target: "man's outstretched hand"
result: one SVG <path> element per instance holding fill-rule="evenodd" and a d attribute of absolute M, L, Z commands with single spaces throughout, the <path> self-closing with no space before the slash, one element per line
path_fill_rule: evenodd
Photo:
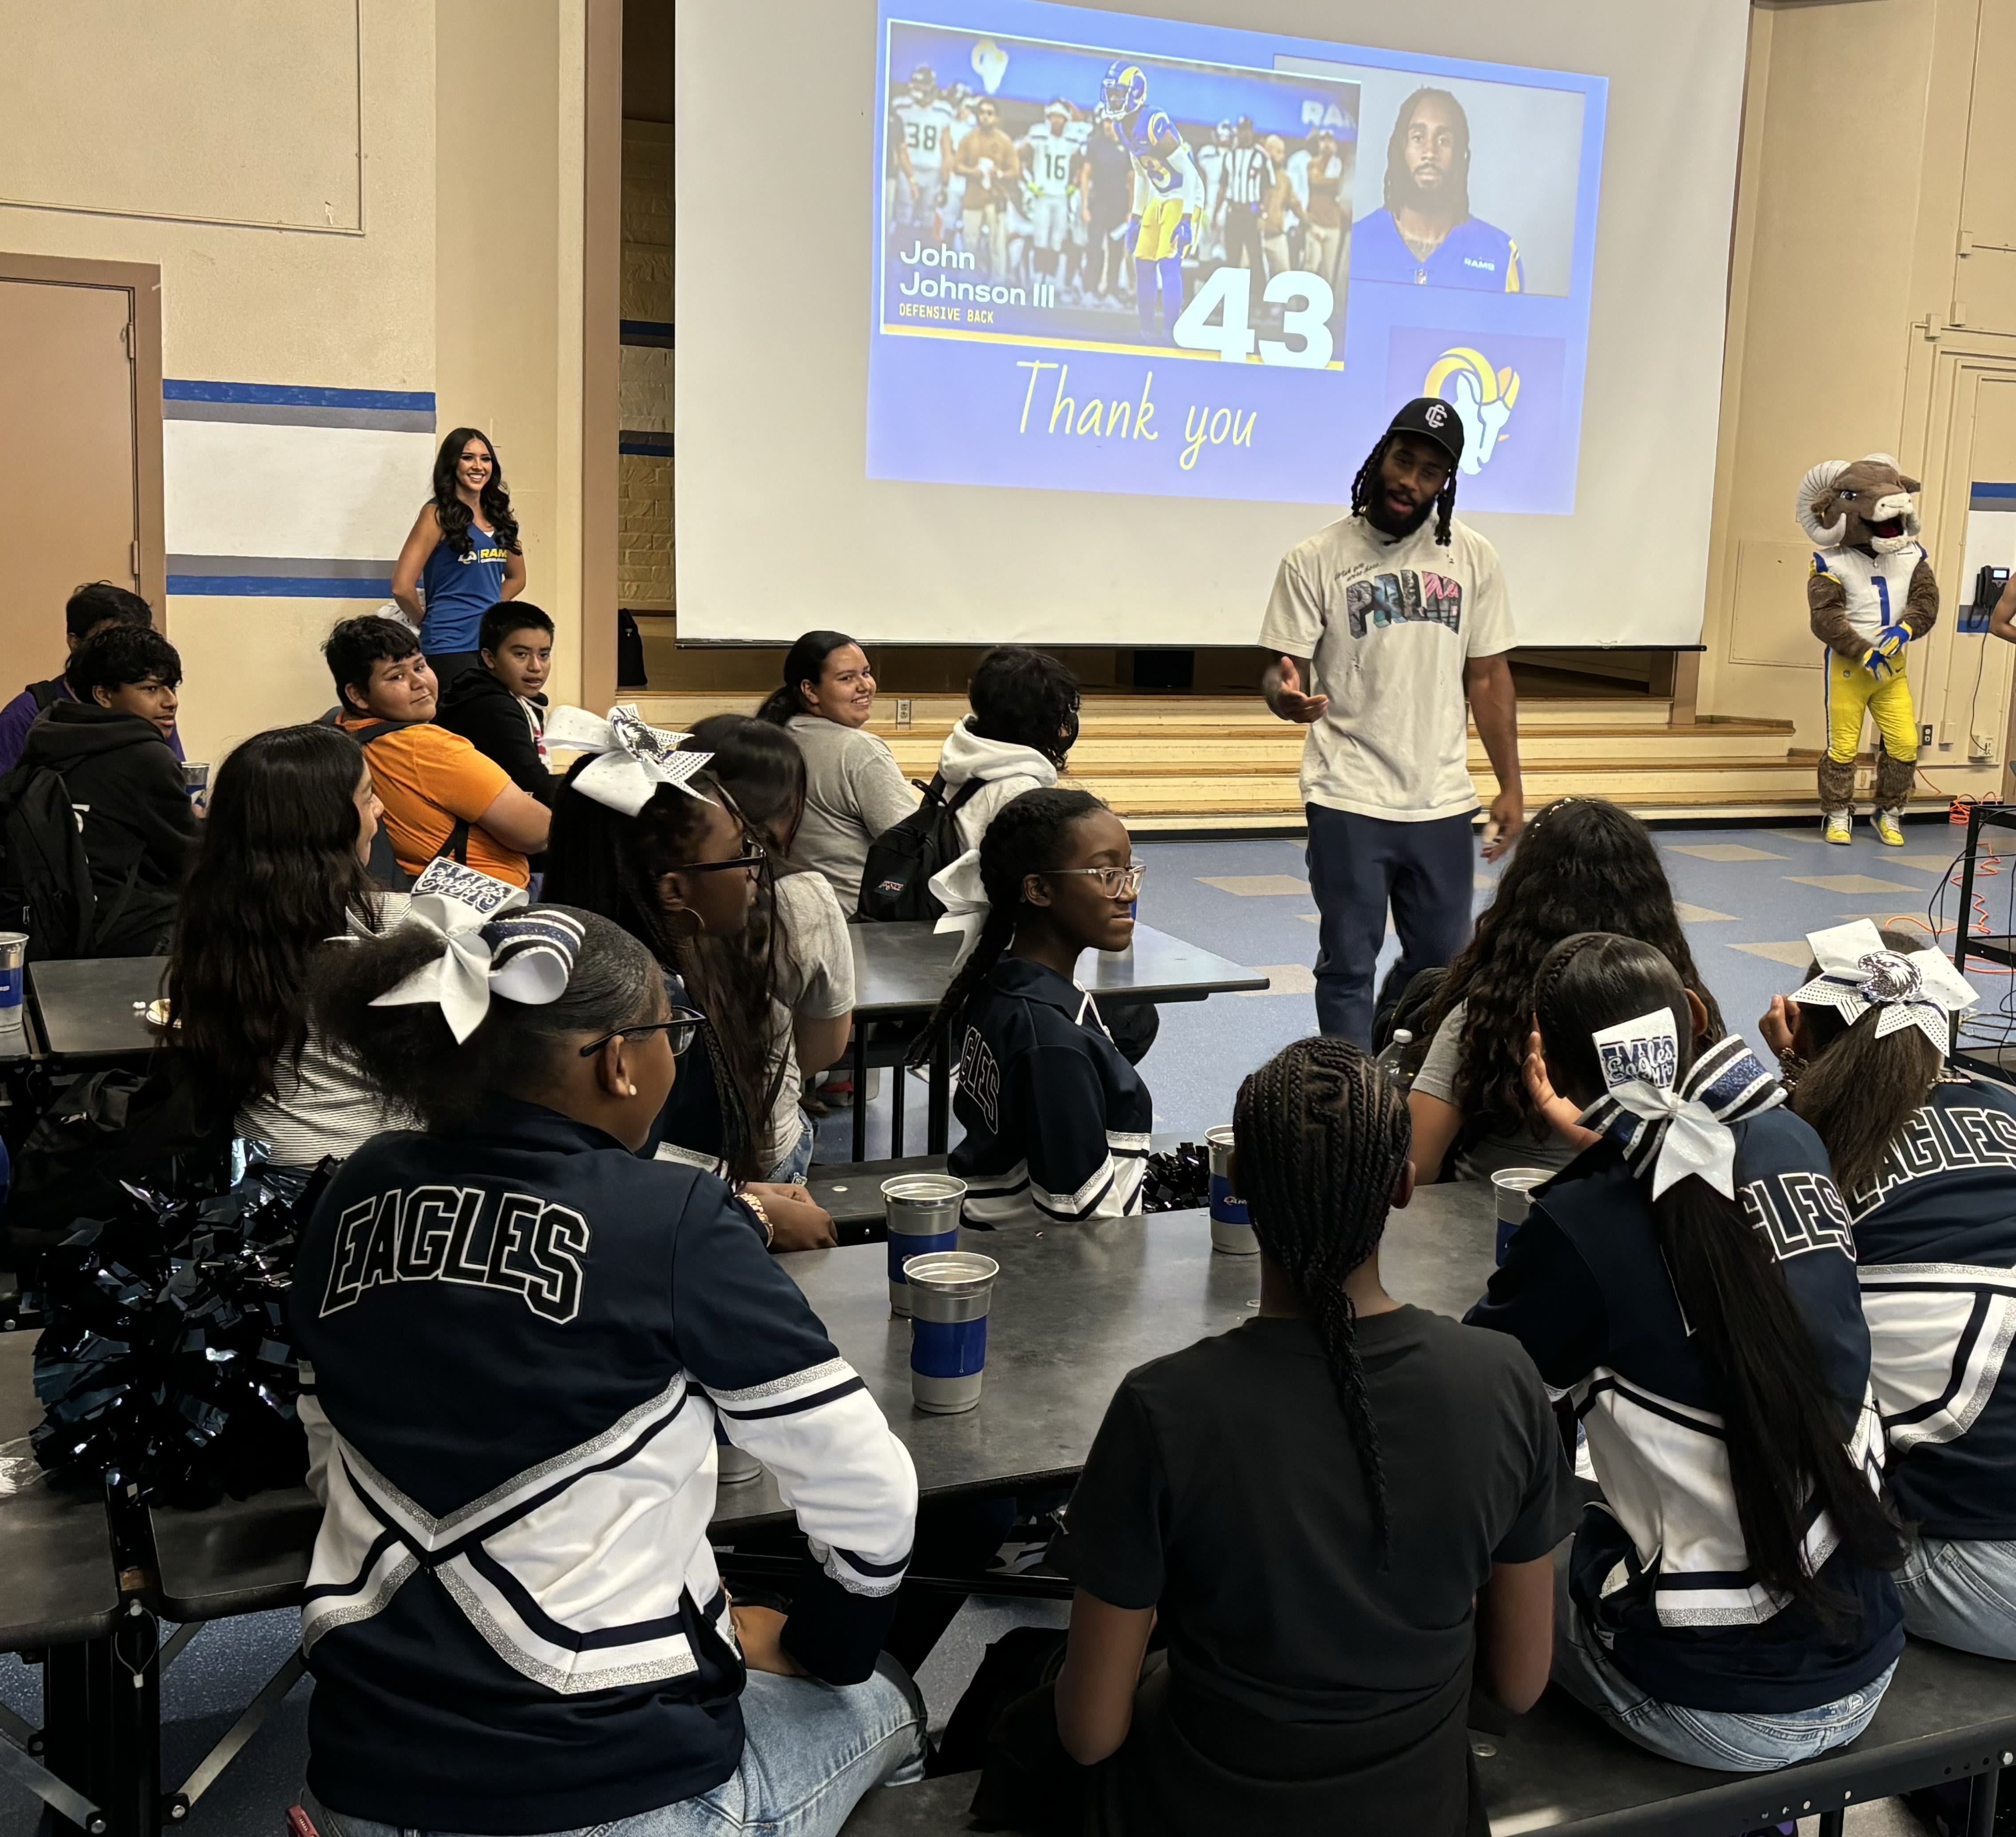
<path fill-rule="evenodd" d="M 1305 693 L 1298 665 L 1293 658 L 1282 654 L 1270 675 L 1273 679 L 1266 696 L 1269 709 L 1282 719 L 1302 724 L 1312 723 L 1321 718 L 1327 710 L 1327 696 Z"/>

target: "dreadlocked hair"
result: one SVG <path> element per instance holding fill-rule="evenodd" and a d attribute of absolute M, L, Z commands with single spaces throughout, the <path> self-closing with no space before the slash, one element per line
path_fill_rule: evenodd
<path fill-rule="evenodd" d="M 1551 801 L 1530 819 L 1470 942 L 1450 966 L 1427 1022 L 1431 1036 L 1460 1003 L 1465 1004 L 1452 1102 L 1464 1117 L 1462 1143 L 1527 1129 L 1537 1143 L 1551 1133 L 1525 1088 L 1524 1067 L 1538 971 L 1548 953 L 1563 937 L 1601 931 L 1639 939 L 1659 950 L 1708 1011 L 1710 1036 L 1719 1039 L 1725 1031 L 1720 1010 L 1694 964 L 1651 833 L 1637 819 L 1604 799 L 1571 797 Z"/>
<path fill-rule="evenodd" d="M 1795 1112 L 1810 1122 L 1828 1150 L 1836 1180 L 1853 1215 L 1872 1202 L 1885 1158 L 1940 1079 L 1942 1055 L 1916 1026 L 1906 1027 L 1879 1039 L 1876 1032 L 1884 1010 L 1871 1007 L 1851 1024 L 1836 1010 L 1818 1003 L 1802 1005 L 1802 1023 L 1813 1048 L 1813 1060 L 1800 1076 L 1791 1103 Z M 1903 955 L 1924 948 L 1923 937 L 1885 928 L 1880 935 L 1885 949 Z M 1821 974 L 1816 960 L 1806 971 L 1809 981 Z"/>
<path fill-rule="evenodd" d="M 672 926 L 658 896 L 661 877 L 697 859 L 711 802 L 741 822 L 741 813 L 724 786 L 704 768 L 684 782 L 691 791 L 661 785 L 634 819 L 581 794 L 574 781 L 594 758 L 589 755 L 577 762 L 555 795 L 544 891 L 553 900 L 599 913 L 644 943 L 660 963 L 676 972 L 707 1024 L 700 1031 L 719 1098 L 727 1172 L 736 1181 L 761 1180 L 768 1172 L 762 1136 L 784 1074 L 783 1061 L 769 1054 L 776 928 L 766 927 L 760 948 L 736 938 L 711 939 Z"/>
<path fill-rule="evenodd" d="M 1025 878 L 1060 867 L 1069 853 L 1071 830 L 1083 818 L 1108 808 L 1101 799 L 1085 791 L 1049 786 L 1024 792 L 1006 805 L 992 819 L 978 847 L 980 871 L 990 908 L 976 946 L 952 981 L 909 1054 L 908 1064 L 927 1064 L 941 1045 L 955 1032 L 975 993 L 1012 942 L 1020 917 Z"/>
<path fill-rule="evenodd" d="M 1372 495 L 1384 457 L 1395 435 L 1389 432 L 1376 443 L 1352 481 L 1350 505 L 1353 517 L 1365 517 L 1368 515 Z M 1434 500 L 1436 513 L 1436 542 L 1446 547 L 1451 542 L 1451 524 L 1457 482 L 1457 469 L 1452 466 L 1447 481 Z"/>
<path fill-rule="evenodd" d="M 1749 1563 L 1761 1583 L 1835 1624 L 1851 1604 L 1807 1570 L 1803 1543 L 1813 1519 L 1824 1510 L 1851 1561 L 1870 1567 L 1895 1569 L 1903 1561 L 1903 1544 L 1880 1498 L 1845 1446 L 1861 1399 L 1835 1396 L 1811 1335 L 1763 1233 L 1752 1227 L 1743 1205 L 1690 1173 L 1650 1202 L 1657 1240 L 1722 1428 L 1732 1489 Z M 1680 1045 L 1675 1082 L 1683 1080 L 1696 1056 L 1686 992 L 1671 962 L 1654 946 L 1632 938 L 1591 933 L 1563 939 L 1540 967 L 1535 1009 L 1554 1084 L 1583 1103 L 1602 1094 L 1606 1082 L 1593 1033 L 1664 1008 L 1672 1014 Z"/>
<path fill-rule="evenodd" d="M 1243 1081 L 1233 1109 L 1238 1180 L 1259 1244 L 1289 1282 L 1321 1340 L 1370 1500 L 1384 1561 L 1391 1555 L 1391 1529 L 1381 1445 L 1355 1338 L 1355 1312 L 1344 1280 L 1376 1251 L 1411 1147 L 1411 1125 L 1406 1099 L 1362 1049 L 1340 1037 L 1320 1036 L 1293 1043 Z"/>

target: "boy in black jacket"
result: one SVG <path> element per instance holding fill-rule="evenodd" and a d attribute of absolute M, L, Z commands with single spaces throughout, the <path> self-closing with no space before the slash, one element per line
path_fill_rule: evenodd
<path fill-rule="evenodd" d="M 121 624 L 101 631 L 77 647 L 64 672 L 78 699 L 54 702 L 34 719 L 16 770 L 26 776 L 46 767 L 60 774 L 70 803 L 77 811 L 97 907 L 94 956 L 147 956 L 166 952 L 172 934 L 179 883 L 197 828 L 180 765 L 171 748 L 182 670 L 178 653 L 164 636 L 148 628 Z"/>
<path fill-rule="evenodd" d="M 447 686 L 435 718 L 437 724 L 462 736 L 506 772 L 515 785 L 543 804 L 551 805 L 555 783 L 546 762 L 542 737 L 546 698 L 541 691 L 549 672 L 554 626 L 549 616 L 538 607 L 517 600 L 495 603 L 484 614 L 480 629 L 480 665 L 469 666 Z"/>

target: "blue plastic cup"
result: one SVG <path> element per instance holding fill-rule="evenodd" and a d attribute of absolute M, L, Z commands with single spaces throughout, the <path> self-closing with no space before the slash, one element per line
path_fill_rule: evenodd
<path fill-rule="evenodd" d="M 912 1312 L 904 1269 L 908 1260 L 932 1253 L 958 1250 L 961 1208 L 967 1183 L 947 1174 L 923 1173 L 896 1176 L 882 1183 L 887 1236 L 887 1273 L 892 1313 L 904 1317 Z"/>
<path fill-rule="evenodd" d="M 977 1253 L 953 1251 L 913 1257 L 904 1266 L 912 1319 L 911 1366 L 913 1400 L 918 1410 L 930 1414 L 959 1414 L 974 1409 L 981 1394 L 992 1287 L 999 1270 L 995 1260 Z"/>
<path fill-rule="evenodd" d="M 1229 1255 L 1258 1255 L 1258 1245 L 1251 1228 L 1247 1203 L 1234 1190 L 1231 1171 L 1234 1140 L 1233 1125 L 1214 1126 L 1205 1133 L 1209 1161 L 1208 1203 L 1213 1250 Z"/>
<path fill-rule="evenodd" d="M 1491 1176 L 1496 1194 L 1497 1223 L 1496 1262 L 1503 1265 L 1511 1238 L 1530 1210 L 1532 1191 L 1553 1178 L 1554 1170 L 1535 1168 L 1512 1168 L 1500 1170 Z"/>
<path fill-rule="evenodd" d="M 23 1027 L 25 953 L 29 941 L 27 934 L 14 931 L 0 931 L 0 1032 L 18 1031 Z"/>

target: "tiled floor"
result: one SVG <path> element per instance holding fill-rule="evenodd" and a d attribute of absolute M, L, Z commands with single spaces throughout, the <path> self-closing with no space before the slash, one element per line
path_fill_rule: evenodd
<path fill-rule="evenodd" d="M 1137 852 L 1150 865 L 1140 907 L 1147 922 L 1271 974 L 1276 986 L 1265 995 L 1165 1007 L 1161 1036 L 1143 1068 L 1154 1094 L 1156 1128 L 1194 1134 L 1229 1117 L 1239 1079 L 1282 1045 L 1313 1031 L 1314 913 L 1298 842 L 1258 840 L 1205 843 L 1143 842 Z M 1861 830 L 1852 849 L 1831 848 L 1821 842 L 1813 828 L 1661 832 L 1660 844 L 1697 960 L 1732 1025 L 1751 1032 L 1772 995 L 1795 987 L 1807 959 L 1805 931 L 1861 916 L 1925 926 L 1959 844 L 1945 827 L 1912 826 L 1904 850 L 1883 850 Z M 176 1781 L 283 1656 L 294 1634 L 292 1615 L 273 1615 L 222 1623 L 205 1631 L 169 1676 L 164 1691 L 164 1774 Z M 297 1784 L 305 1746 L 308 1685 L 303 1684 L 190 1818 L 186 1828 L 218 1837 L 270 1837 Z M 975 1601 L 963 1615 L 922 1674 L 935 1720 L 942 1722 L 989 1639 L 1024 1617 L 1055 1620 L 1055 1609 Z M 2016 931 L 2016 859 L 1981 884 L 1978 908 L 1996 931 Z M 1848 1828 L 1859 1837 L 1894 1837 L 1916 1828 L 1899 1806 L 1887 1803 L 1852 1811 Z M 11 1658 L 0 1659 L 0 1699 L 32 1716 L 40 1675 Z M 0 1837 L 25 1837 L 34 1823 L 29 1800 L 9 1788 L 0 1790 Z M 821 1127 L 823 1159 L 847 1158 L 847 1119 L 837 1114 Z M 2007 1007 L 2010 978 L 1978 978 L 1989 1010 Z M 869 1152 L 887 1153 L 887 1099 L 875 1106 Z M 1489 899 L 1496 874 L 1480 863 L 1474 898 Z M 924 1109 L 919 1087 L 909 1115 L 920 1139 Z M 1943 922 L 1949 934 L 1958 896 L 1946 891 Z"/>

